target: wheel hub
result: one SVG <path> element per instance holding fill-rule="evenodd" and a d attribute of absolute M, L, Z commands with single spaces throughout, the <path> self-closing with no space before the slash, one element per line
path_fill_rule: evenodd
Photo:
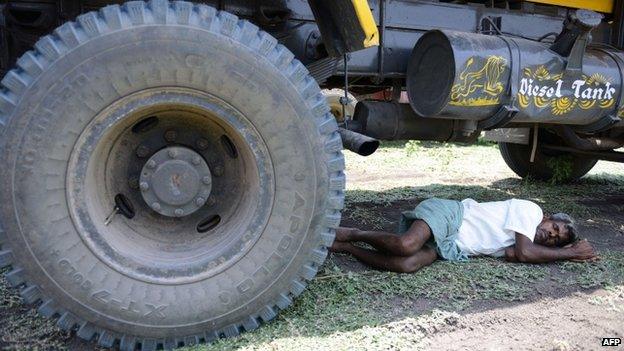
<path fill-rule="evenodd" d="M 82 239 L 100 260 L 118 272 L 142 281 L 165 285 L 199 282 L 226 270 L 247 254 L 265 231 L 272 213 L 276 182 L 273 164 L 264 140 L 247 118 L 224 101 L 209 94 L 189 89 L 168 87 L 141 91 L 120 99 L 97 115 L 85 129 L 74 147 L 68 169 L 68 199 L 76 227 Z M 134 216 L 127 216 L 119 210 L 127 207 Z"/>
<path fill-rule="evenodd" d="M 206 202 L 210 195 L 212 183 L 211 173 L 207 163 L 201 155 L 189 148 L 178 146 L 172 146 L 162 149 L 151 156 L 142 169 L 140 179 L 140 188 L 143 199 L 155 212 L 168 217 L 181 217 L 189 215 L 201 208 Z"/>

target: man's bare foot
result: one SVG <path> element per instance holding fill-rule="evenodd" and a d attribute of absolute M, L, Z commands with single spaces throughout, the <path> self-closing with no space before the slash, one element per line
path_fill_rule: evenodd
<path fill-rule="evenodd" d="M 335 240 L 338 241 L 344 242 L 348 242 L 352 241 L 353 233 L 359 229 L 356 228 L 337 227 L 336 232 L 336 236 Z"/>
<path fill-rule="evenodd" d="M 331 247 L 329 249 L 330 252 L 339 253 L 343 253 L 348 252 L 349 247 L 353 246 L 350 244 L 352 243 L 335 240 Z"/>

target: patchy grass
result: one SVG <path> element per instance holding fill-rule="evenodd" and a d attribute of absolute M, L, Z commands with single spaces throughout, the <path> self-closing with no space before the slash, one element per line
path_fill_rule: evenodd
<path fill-rule="evenodd" d="M 500 179 L 513 175 L 506 168 L 496 147 L 488 146 L 474 146 L 468 147 L 455 144 L 409 141 L 411 142 L 398 142 L 384 143 L 375 154 L 365 157 L 350 153 L 345 153 L 347 164 L 348 189 L 385 190 L 398 187 L 424 185 L 434 183 L 441 183 L 458 184 L 458 178 L 461 183 L 477 185 L 493 178 Z M 486 165 L 492 161 L 497 162 L 485 172 L 481 169 L 477 171 L 477 165 Z"/>
<path fill-rule="evenodd" d="M 368 208 L 354 206 L 352 210 L 345 214 L 345 216 L 351 219 L 355 222 L 359 223 L 363 226 L 375 230 L 379 230 L 383 229 L 384 225 L 388 220 L 378 213 L 378 212 Z"/>
<path fill-rule="evenodd" d="M 36 311 L 29 309 L 20 309 L 19 312 L 12 315 L 8 318 L 2 320 L 2 341 L 3 349 L 8 350 L 62 350 L 66 348 L 65 345 L 70 336 L 56 327 L 53 321 L 41 317 L 37 315 Z"/>
<path fill-rule="evenodd" d="M 553 170 L 553 175 L 551 180 L 551 184 L 555 184 L 564 182 L 571 177 L 573 170 L 573 158 L 569 155 L 564 155 L 557 157 L 551 157 L 547 159 L 546 163 L 549 168 Z"/>
<path fill-rule="evenodd" d="M 561 282 L 567 285 L 577 285 L 586 288 L 591 288 L 605 286 L 615 286 L 624 282 L 624 253 L 620 251 L 608 251 L 601 254 L 601 260 L 593 263 L 582 263 L 566 262 L 560 263 L 560 270 L 567 277 Z"/>
<path fill-rule="evenodd" d="M 310 348 L 316 343 L 330 345 L 337 332 L 345 342 L 344 349 L 351 345 L 357 348 L 366 344 L 359 344 L 362 330 L 376 329 L 382 325 L 402 318 L 419 318 L 419 314 L 411 313 L 409 307 L 417 299 L 432 300 L 434 308 L 467 307 L 472 301 L 490 299 L 505 301 L 520 301 L 535 293 L 534 283 L 544 279 L 549 271 L 545 268 L 526 265 L 508 265 L 499 260 L 484 258 L 463 263 L 439 262 L 422 270 L 417 274 L 398 274 L 386 272 L 366 271 L 358 273 L 344 270 L 330 261 L 301 297 L 297 299 L 295 305 L 284 312 L 273 322 L 257 331 L 245 334 L 235 339 L 222 340 L 214 344 L 197 348 L 203 350 L 225 350 L 246 347 L 257 349 L 270 349 L 276 346 L 288 349 L 293 345 Z"/>
<path fill-rule="evenodd" d="M 417 200 L 433 197 L 456 199 L 472 198 L 478 201 L 497 201 L 515 197 L 528 199 L 540 204 L 546 212 L 567 212 L 572 215 L 587 218 L 597 215 L 596 209 L 585 205 L 580 201 L 586 199 L 603 199 L 607 196 L 624 193 L 624 168 L 619 164 L 599 162 L 589 175 L 576 182 L 568 184 L 560 184 L 520 179 L 508 169 L 500 155 L 496 145 L 487 144 L 468 147 L 459 145 L 428 142 L 411 141 L 406 143 L 394 142 L 383 145 L 378 152 L 367 158 L 347 152 L 347 165 L 348 187 L 346 199 L 347 216 L 349 207 L 358 203 L 369 203 L 387 206 L 396 201 Z"/>
<path fill-rule="evenodd" d="M 61 350 L 66 348 L 65 345 L 70 336 L 56 327 L 54 321 L 41 317 L 32 309 L 28 306 L 24 306 L 21 299 L 14 289 L 10 289 L 4 277 L 6 270 L 1 270 L 0 276 L 0 349 L 5 350 Z"/>
<path fill-rule="evenodd" d="M 481 186 L 469 185 L 431 184 L 419 186 L 407 186 L 379 191 L 358 189 L 348 190 L 346 194 L 346 207 L 361 203 L 369 203 L 386 206 L 398 201 L 413 200 L 420 200 L 432 197 L 455 199 L 459 200 L 467 198 L 472 198 L 478 201 L 496 201 L 505 200 L 513 197 L 531 200 L 538 203 L 547 213 L 564 212 L 585 218 L 597 215 L 596 209 L 583 204 L 581 200 L 594 198 L 603 199 L 614 194 L 624 194 L 624 176 L 615 176 L 607 177 L 589 176 L 571 184 L 551 185 L 547 183 L 516 179 L 506 179 Z M 567 196 L 561 196 L 562 192 Z"/>
<path fill-rule="evenodd" d="M 293 306 L 279 315 L 276 320 L 254 332 L 244 334 L 239 337 L 195 348 L 199 350 L 254 350 L 333 349 L 337 350 L 370 349 L 415 349 L 430 332 L 456 323 L 458 314 L 483 302 L 516 303 L 542 297 L 541 287 L 554 284 L 566 289 L 612 287 L 624 283 L 624 253 L 617 251 L 602 252 L 602 260 L 595 263 L 566 263 L 547 265 L 510 264 L 492 258 L 477 258 L 465 263 L 438 262 L 414 274 L 399 274 L 366 270 L 353 271 L 351 258 L 339 254 L 330 258 L 319 275 Z M 379 152 L 367 159 L 347 152 L 348 190 L 346 194 L 345 218 L 368 229 L 380 229 L 396 218 L 390 218 L 384 210 L 398 203 L 405 206 L 416 205 L 420 200 L 431 197 L 459 199 L 470 197 L 478 201 L 504 200 L 513 197 L 525 198 L 537 202 L 548 212 L 563 211 L 585 218 L 599 218 L 597 209 L 584 203 L 588 199 L 602 199 L 607 196 L 624 193 L 624 171 L 609 164 L 600 164 L 592 174 L 573 184 L 559 185 L 519 179 L 509 171 L 500 156 L 496 146 L 487 143 L 472 147 L 419 142 L 393 142 L 384 144 Z M 565 341 L 553 341 L 553 347 L 565 346 Z"/>
<path fill-rule="evenodd" d="M 605 293 L 592 298 L 591 303 L 597 307 L 622 312 L 624 277 L 624 251 L 601 251 L 602 260 L 594 263 L 565 263 L 546 265 L 509 264 L 497 259 L 477 258 L 465 263 L 438 262 L 414 274 L 398 274 L 368 270 L 356 265 L 350 257 L 332 254 L 317 277 L 291 307 L 279 314 L 275 320 L 256 330 L 237 337 L 185 350 L 304 350 L 419 349 L 427 337 L 460 323 L 460 316 L 476 309 L 487 310 L 493 305 L 527 304 L 543 296 L 542 287 L 552 290 L 552 297 L 584 289 L 600 290 Z M 366 158 L 350 153 L 346 153 L 348 185 L 344 218 L 370 229 L 388 229 L 388 223 L 398 219 L 397 204 L 409 207 L 428 197 L 459 199 L 470 197 L 478 201 L 504 200 L 513 197 L 525 198 L 537 202 L 548 212 L 565 211 L 591 222 L 612 223 L 624 235 L 624 224 L 600 214 L 608 197 L 624 193 L 624 168 L 618 164 L 600 163 L 590 175 L 573 184 L 559 185 L 521 180 L 507 169 L 495 145 L 485 142 L 472 147 L 423 142 L 393 142 L 384 144 L 378 153 Z M 0 349 L 61 349 L 67 346 L 68 335 L 58 330 L 53 323 L 35 315 L 6 284 L 5 280 L 0 278 Z M 566 340 L 553 340 L 553 348 L 565 349 L 569 346 Z M 622 204 L 617 204 L 610 213 L 622 213 Z"/>
<path fill-rule="evenodd" d="M 200 346 L 184 350 L 232 350 L 236 349 L 243 350 L 349 350 L 410 350 L 420 345 L 426 337 L 448 326 L 456 325 L 460 317 L 457 313 L 437 310 L 433 310 L 432 312 L 415 317 L 407 317 L 386 323 L 370 324 L 349 332 L 344 332 L 338 330 L 327 336 L 304 336 L 297 334 L 296 330 L 292 330 L 293 334 L 287 338 L 273 339 L 268 339 L 255 343 L 242 343 L 237 345 L 225 343 L 217 343 L 209 347 Z"/>
<path fill-rule="evenodd" d="M 263 350 L 286 349 L 311 349 L 327 347 L 334 349 L 367 349 L 370 342 L 379 342 L 380 347 L 391 342 L 403 342 L 416 343 L 427 333 L 412 335 L 414 328 L 399 328 L 407 321 L 421 331 L 443 324 L 451 323 L 456 313 L 471 306 L 474 302 L 486 300 L 508 302 L 523 301 L 539 295 L 538 286 L 550 280 L 551 267 L 564 272 L 566 277 L 565 284 L 583 287 L 611 286 L 624 283 L 624 252 L 608 252 L 603 255 L 603 260 L 596 263 L 563 263 L 556 265 L 542 265 L 508 264 L 501 260 L 489 258 L 476 258 L 464 263 L 456 263 L 439 261 L 415 274 L 401 274 L 373 271 L 355 272 L 343 269 L 332 260 L 327 263 L 324 269 L 292 307 L 280 314 L 276 320 L 254 332 L 244 334 L 237 338 L 221 340 L 211 345 L 198 346 L 192 350 L 225 350 L 244 349 Z M 616 296 L 595 301 L 603 304 L 617 303 L 621 298 L 621 290 L 615 290 Z M 419 301 L 427 301 L 432 312 L 421 313 L 414 306 Z M 383 332 L 391 332 L 392 336 L 382 336 Z"/>
<path fill-rule="evenodd" d="M 0 309 L 7 309 L 17 307 L 21 304 L 22 300 L 14 291 L 10 290 L 8 285 L 4 276 L 8 271 L 8 269 L 0 269 Z"/>

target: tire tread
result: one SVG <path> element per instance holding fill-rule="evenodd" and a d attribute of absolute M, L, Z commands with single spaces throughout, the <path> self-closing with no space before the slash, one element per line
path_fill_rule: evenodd
<path fill-rule="evenodd" d="M 25 279 L 24 272 L 21 268 L 16 268 L 7 273 L 6 276 L 5 276 L 10 286 L 15 287 L 17 287 L 25 283 Z"/>
<path fill-rule="evenodd" d="M 17 67 L 9 72 L 0 83 L 3 88 L 0 92 L 0 136 L 3 126 L 8 124 L 20 95 L 27 91 L 31 83 L 53 63 L 69 51 L 92 39 L 115 30 L 155 23 L 175 23 L 179 25 L 198 26 L 227 36 L 253 50 L 258 55 L 267 59 L 290 81 L 310 109 L 325 152 L 326 166 L 329 178 L 326 207 L 330 209 L 325 216 L 325 228 L 316 235 L 316 248 L 305 254 L 308 261 L 300 268 L 299 277 L 291 281 L 290 287 L 277 295 L 273 305 L 265 305 L 237 324 L 232 324 L 220 330 L 207 331 L 200 335 L 181 335 L 178 343 L 188 345 L 202 341 L 210 342 L 222 336 L 231 337 L 239 335 L 242 330 L 253 330 L 262 323 L 274 319 L 278 312 L 293 304 L 293 299 L 304 291 L 308 280 L 313 279 L 327 255 L 327 247 L 331 245 L 335 235 L 333 229 L 340 223 L 340 210 L 343 206 L 345 182 L 344 173 L 345 163 L 342 154 L 342 144 L 337 131 L 337 125 L 317 84 L 306 69 L 285 46 L 279 44 L 276 39 L 253 24 L 227 12 L 217 11 L 210 6 L 183 1 L 152 0 L 147 3 L 143 1 L 129 1 L 122 5 L 108 5 L 99 10 L 80 15 L 75 22 L 68 22 L 59 27 L 52 33 L 41 38 L 32 50 L 27 52 L 17 60 Z M 132 335 L 121 335 L 99 327 L 66 311 L 51 299 L 47 299 L 37 285 L 29 285 L 21 268 L 15 266 L 7 275 L 10 283 L 16 287 L 26 284 L 20 294 L 27 304 L 43 301 L 38 309 L 41 314 L 50 317 L 58 316 L 57 325 L 67 331 L 77 329 L 77 336 L 88 341 L 93 340 L 97 335 L 97 344 L 103 347 L 112 347 L 116 345 L 125 350 L 134 350 L 140 345 L 142 350 L 152 350 L 165 344 L 166 340 L 140 339 Z M 13 266 L 13 258 L 10 249 L 5 245 L 0 247 L 0 267 Z M 4 242 L 0 228 L 0 245 Z"/>
<path fill-rule="evenodd" d="M 0 252 L 0 268 L 3 268 L 8 266 L 12 264 L 13 257 L 12 252 L 11 250 L 3 250 L 1 251 Z"/>

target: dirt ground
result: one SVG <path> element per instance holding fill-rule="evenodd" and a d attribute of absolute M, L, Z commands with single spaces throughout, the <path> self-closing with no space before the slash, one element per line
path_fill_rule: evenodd
<path fill-rule="evenodd" d="M 615 337 L 624 338 L 624 286 L 609 290 L 599 286 L 587 288 L 559 284 L 567 278 L 569 272 L 558 270 L 556 264 L 548 265 L 548 278 L 537 285 L 535 292 L 522 301 L 505 303 L 492 299 L 475 301 L 468 309 L 442 318 L 440 324 L 429 330 L 419 330 L 425 334 L 418 345 L 427 350 L 597 350 L 602 348 L 601 343 L 603 337 Z M 597 200 L 586 201 L 593 209 L 598 211 L 600 217 L 613 219 L 614 225 L 584 223 L 579 225 L 584 237 L 594 244 L 598 251 L 603 252 L 607 250 L 624 252 L 624 236 L 617 226 L 624 224 L 624 213 L 615 206 L 624 204 L 624 196 L 619 195 Z M 395 218 L 412 203 L 398 202 L 387 206 L 379 207 L 362 204 L 387 218 Z M 411 312 L 418 315 L 430 312 L 432 307 L 427 299 L 416 299 L 413 304 Z M 337 259 L 339 265 L 355 271 L 367 268 L 359 264 L 342 257 Z M 346 226 L 358 226 L 357 222 L 348 218 L 342 223 Z M 382 229 L 395 230 L 394 223 L 390 222 Z M 400 325 L 405 329 L 411 326 Z"/>
<path fill-rule="evenodd" d="M 236 338 L 187 349 L 191 350 L 451 350 L 599 350 L 603 336 L 624 338 L 624 166 L 601 161 L 588 176 L 573 184 L 559 185 L 522 180 L 511 173 L 501 159 L 495 145 L 462 146 L 412 142 L 384 144 L 378 153 L 368 158 L 347 154 L 348 189 L 342 225 L 371 229 L 394 231 L 400 212 L 431 196 L 458 199 L 470 197 L 478 201 L 502 200 L 514 197 L 530 199 L 541 205 L 545 212 L 565 211 L 577 218 L 584 238 L 595 245 L 602 259 L 594 263 L 559 263 L 543 265 L 512 264 L 489 258 L 476 258 L 467 263 L 438 262 L 414 274 L 397 274 L 370 270 L 347 255 L 331 254 L 317 277 L 292 307 L 283 312 L 273 321 L 255 331 Z M 53 349 L 94 350 L 94 345 L 58 331 L 52 322 L 39 318 L 0 280 L 0 349 Z"/>
<path fill-rule="evenodd" d="M 600 253 L 619 252 L 618 258 L 609 258 L 619 261 L 616 283 L 621 285 L 595 284 L 601 278 L 588 276 L 572 284 L 561 284 L 570 277 L 570 271 L 558 269 L 562 264 L 541 265 L 549 270 L 545 279 L 537 283 L 534 292 L 521 301 L 503 302 L 492 299 L 474 301 L 467 309 L 441 317 L 438 325 L 430 329 L 420 330 L 424 334 L 416 344 L 427 350 L 476 350 L 480 349 L 497 350 L 588 350 L 601 349 L 602 337 L 624 337 L 624 293 L 622 263 L 624 248 L 624 192 L 606 193 L 600 190 L 593 194 L 584 190 L 570 194 L 564 186 L 559 193 L 556 185 L 537 183 L 544 188 L 544 193 L 555 198 L 546 200 L 551 208 L 558 208 L 557 196 L 576 203 L 583 215 L 578 216 L 582 237 L 590 241 Z M 352 215 L 360 210 L 385 218 L 381 223 L 371 219 L 373 228 L 389 231 L 395 230 L 401 211 L 412 208 L 424 197 L 381 204 L 365 201 L 348 208 L 342 226 L 362 227 L 362 217 Z M 498 162 L 487 162 L 494 167 L 474 173 L 474 167 L 468 167 L 466 173 L 450 172 L 435 180 L 445 184 L 468 185 L 492 182 L 520 184 L 518 180 Z M 384 175 L 354 166 L 348 173 L 351 184 L 356 187 L 360 184 L 374 184 L 384 181 Z M 612 164 L 600 163 L 590 176 L 596 179 L 623 172 Z M 411 312 L 417 315 L 425 314 L 433 308 L 427 299 L 416 299 L 413 304 Z M 344 257 L 335 257 L 339 265 L 355 271 L 367 268 Z M 415 327 L 407 323 L 397 323 L 402 328 Z M 406 169 L 407 177 L 413 179 L 414 173 Z M 431 174 L 416 174 L 430 180 Z M 582 189 L 585 185 L 582 179 L 578 184 Z M 571 267 L 575 263 L 565 263 Z"/>

